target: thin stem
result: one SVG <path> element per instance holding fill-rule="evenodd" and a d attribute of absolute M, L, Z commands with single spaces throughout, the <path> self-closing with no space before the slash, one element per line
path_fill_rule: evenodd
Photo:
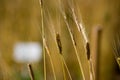
<path fill-rule="evenodd" d="M 43 1 L 41 0 L 39 0 L 41 11 L 41 19 L 42 29 L 42 33 L 43 45 L 43 52 L 44 64 L 44 80 L 46 80 L 46 56 L 45 52 L 44 39 L 45 35 L 44 32 L 44 20 L 43 15 L 44 17 L 43 12 Z"/>
<path fill-rule="evenodd" d="M 44 61 L 44 80 L 46 80 L 46 60 L 45 49 L 44 51 L 44 55 L 43 53 Z"/>
<path fill-rule="evenodd" d="M 66 78 L 64 66 L 65 66 L 65 67 L 67 70 L 68 74 L 70 78 L 70 80 L 72 80 L 72 77 L 71 76 L 68 68 L 62 55 L 62 45 L 59 33 L 57 33 L 56 36 L 57 45 L 59 50 L 60 56 L 62 61 L 62 65 L 64 77 L 64 80 L 66 80 Z"/>
<path fill-rule="evenodd" d="M 60 36 L 58 32 L 56 35 L 56 39 L 58 50 L 59 48 L 59 53 L 60 55 L 59 54 L 60 58 L 61 58 L 62 52 L 62 46 Z M 64 80 L 66 80 L 66 76 L 64 66 L 64 62 L 63 64 L 62 58 L 61 60 L 62 64 L 62 68 L 63 72 Z"/>
<path fill-rule="evenodd" d="M 95 80 L 95 76 L 93 66 L 93 64 L 90 56 L 88 57 L 91 59 L 88 59 L 89 66 L 90 74 L 90 80 Z M 86 43 L 86 53 L 89 54 L 90 54 L 90 47 L 89 43 Z"/>
<path fill-rule="evenodd" d="M 91 52 L 92 50 L 92 60 L 95 70 L 94 68 L 95 74 L 95 80 L 99 80 L 99 73 L 100 59 L 100 50 L 101 38 L 101 34 L 102 30 L 101 26 L 96 26 L 93 31 L 92 36 L 94 37 L 91 38 L 93 43 L 93 48 L 91 45 L 92 49 Z"/>
<path fill-rule="evenodd" d="M 68 80 L 66 78 L 65 67 L 64 69 L 64 64 L 61 58 L 62 64 L 62 68 L 63 72 L 64 80 Z"/>
<path fill-rule="evenodd" d="M 31 80 L 35 80 L 34 77 L 34 75 L 31 64 L 27 64 L 29 73 Z"/>
<path fill-rule="evenodd" d="M 75 40 L 74 42 L 74 38 L 73 35 L 69 27 L 68 28 L 68 23 L 67 26 L 68 29 L 72 40 L 73 46 L 75 50 L 76 56 L 78 60 L 79 66 L 81 70 L 83 78 L 85 80 L 85 76 L 83 71 L 82 66 L 78 53 L 75 43 L 76 44 Z"/>
<path fill-rule="evenodd" d="M 66 69 L 69 76 L 70 80 L 72 80 L 72 78 L 70 72 L 64 59 L 62 55 L 61 56 L 62 60 Z"/>
<path fill-rule="evenodd" d="M 44 45 L 46 50 L 49 57 L 52 69 L 53 72 L 54 80 L 56 80 L 55 70 L 53 69 L 55 69 L 53 63 L 52 58 L 50 54 L 50 52 L 46 44 L 45 38 L 44 40 Z"/>
<path fill-rule="evenodd" d="M 90 58 L 89 62 L 90 74 L 90 80 L 95 80 L 95 74 L 94 71 L 95 73 L 93 65 L 91 58 Z"/>
<path fill-rule="evenodd" d="M 96 80 L 99 80 L 99 74 L 100 70 L 99 72 L 100 60 L 100 50 L 101 38 L 101 34 L 102 28 L 101 27 L 97 27 L 99 28 L 97 31 L 97 38 L 96 36 L 97 40 L 97 53 L 96 51 L 97 55 L 97 59 L 96 70 L 97 71 L 96 74 Z"/>

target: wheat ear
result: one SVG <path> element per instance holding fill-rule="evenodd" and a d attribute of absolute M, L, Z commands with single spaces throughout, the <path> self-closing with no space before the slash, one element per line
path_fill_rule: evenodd
<path fill-rule="evenodd" d="M 75 48 L 75 53 L 79 64 L 79 68 L 80 67 L 83 79 L 84 80 L 85 80 L 85 76 L 83 71 L 82 66 L 78 53 L 76 46 L 76 41 L 75 43 L 74 37 L 70 28 L 69 24 L 68 24 L 66 15 L 61 8 L 60 10 L 63 17 L 68 30 L 73 44 L 74 50 Z"/>

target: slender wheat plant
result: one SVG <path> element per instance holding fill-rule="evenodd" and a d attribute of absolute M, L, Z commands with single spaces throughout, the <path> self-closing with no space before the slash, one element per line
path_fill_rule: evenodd
<path fill-rule="evenodd" d="M 41 22 L 42 26 L 41 24 L 42 28 L 42 36 L 43 48 L 43 52 L 44 64 L 44 80 L 46 80 L 46 55 L 45 50 L 45 46 L 44 42 L 45 44 L 44 39 L 45 36 L 44 31 L 44 20 L 43 7 L 43 0 L 39 0 L 39 2 L 41 10 Z"/>
<path fill-rule="evenodd" d="M 66 68 L 68 74 L 69 75 L 70 80 L 72 80 L 72 78 L 71 76 L 69 70 L 67 66 L 65 61 L 62 55 L 63 52 L 62 52 L 62 44 L 61 43 L 60 35 L 58 33 L 56 34 L 56 42 L 57 42 L 57 46 L 58 46 L 59 52 L 60 53 L 60 57 L 62 62 L 63 74 L 64 74 L 64 80 L 68 80 L 66 78 L 65 68 Z M 65 66 L 65 67 L 64 67 Z"/>
<path fill-rule="evenodd" d="M 54 80 L 56 80 L 56 76 L 55 72 L 54 68 L 55 69 L 54 67 L 52 58 L 49 50 L 46 43 L 45 38 L 43 39 L 44 41 L 44 46 L 46 50 L 49 57 L 52 69 L 54 78 Z"/>
<path fill-rule="evenodd" d="M 92 49 L 91 50 L 92 56 L 92 60 L 94 68 L 95 76 L 95 80 L 99 80 L 99 68 L 100 64 L 99 66 L 100 62 L 100 47 L 101 41 L 102 27 L 101 26 L 97 26 L 93 28 L 92 35 L 94 37 L 91 38 L 93 42 L 93 44 L 91 45 L 94 45 Z M 92 46 L 91 46 L 91 47 L 92 47 Z"/>
<path fill-rule="evenodd" d="M 72 80 L 72 78 L 70 72 L 64 59 L 62 55 L 61 57 L 63 62 L 66 69 L 69 76 L 70 80 Z"/>
<path fill-rule="evenodd" d="M 31 80 L 35 80 L 35 79 L 33 71 L 31 64 L 27 64 L 29 73 Z"/>

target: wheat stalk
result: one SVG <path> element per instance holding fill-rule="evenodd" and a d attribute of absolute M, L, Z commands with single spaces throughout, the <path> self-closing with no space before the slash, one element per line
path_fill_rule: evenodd
<path fill-rule="evenodd" d="M 64 80 L 68 80 L 66 78 L 66 75 L 64 65 L 62 61 L 62 66 L 63 72 Z"/>
<path fill-rule="evenodd" d="M 52 69 L 54 78 L 54 80 L 56 80 L 56 77 L 54 67 L 51 55 L 50 56 L 50 52 L 46 44 L 45 38 L 43 39 L 44 41 L 44 45 L 46 50 L 49 57 Z"/>
<path fill-rule="evenodd" d="M 57 44 L 59 51 L 60 55 L 61 53 L 60 58 L 61 58 L 62 52 L 62 46 L 60 38 L 60 36 L 57 32 L 56 37 Z M 64 67 L 64 63 L 63 63 L 62 59 L 61 59 L 62 65 L 63 74 L 64 76 L 64 80 L 66 80 L 66 76 Z"/>
<path fill-rule="evenodd" d="M 64 59 L 62 55 L 62 46 L 60 36 L 58 32 L 56 35 L 56 40 L 59 51 L 60 54 L 59 55 L 61 59 L 62 63 L 63 72 L 64 76 L 64 80 L 66 80 L 66 76 L 64 67 L 64 65 L 66 69 L 69 76 L 70 80 L 72 80 L 72 78 L 70 72 Z"/>
<path fill-rule="evenodd" d="M 61 57 L 63 62 L 66 69 L 69 76 L 70 80 L 72 80 L 72 78 L 70 72 L 64 59 L 62 55 Z"/>
<path fill-rule="evenodd" d="M 35 80 L 34 77 L 34 75 L 31 64 L 27 64 L 29 73 L 31 80 Z"/>
<path fill-rule="evenodd" d="M 44 80 L 46 80 L 46 58 L 45 47 L 44 44 L 45 46 L 44 42 L 45 44 L 44 39 L 45 36 L 44 31 L 44 20 L 43 15 L 44 17 L 43 12 L 43 1 L 41 0 L 39 0 L 39 2 L 41 10 L 41 22 L 42 26 L 41 24 L 42 28 L 42 36 L 43 48 L 43 52 L 44 64 Z"/>
<path fill-rule="evenodd" d="M 93 45 L 92 43 L 93 46 L 91 46 L 91 52 L 92 54 L 91 55 L 92 61 L 94 68 L 95 75 L 94 73 L 95 77 L 95 80 L 99 80 L 99 68 L 100 64 L 99 66 L 100 62 L 100 47 L 101 39 L 102 27 L 100 26 L 96 26 L 95 28 L 94 26 L 92 33 L 92 38 L 91 36 L 92 41 Z"/>

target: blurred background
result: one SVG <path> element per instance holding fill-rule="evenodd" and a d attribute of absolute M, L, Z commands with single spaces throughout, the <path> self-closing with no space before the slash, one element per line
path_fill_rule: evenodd
<path fill-rule="evenodd" d="M 39 0 L 0 0 L 0 80 L 30 80 L 30 79 L 27 68 L 27 63 L 31 62 L 32 64 L 35 76 L 35 80 L 43 80 L 43 63 L 42 50 L 41 23 L 41 11 L 39 3 Z M 80 14 L 82 17 L 87 34 L 90 41 L 90 43 L 91 47 L 93 43 L 92 39 L 94 28 L 99 25 L 102 27 L 102 31 L 100 47 L 100 53 L 99 60 L 100 58 L 99 67 L 99 80 L 119 80 L 120 78 L 120 71 L 116 62 L 112 51 L 112 47 L 110 41 L 112 38 L 113 30 L 119 29 L 120 24 L 119 19 L 120 21 L 120 1 L 118 0 L 76 0 L 74 1 L 75 9 L 76 10 L 78 15 Z M 56 75 L 58 79 L 56 80 L 62 80 L 62 75 L 60 67 L 60 61 L 58 57 L 57 56 L 58 50 L 57 52 L 55 44 L 54 39 L 54 32 L 60 32 L 62 44 L 63 44 L 63 55 L 72 76 L 73 80 L 80 80 L 81 78 L 80 73 L 76 59 L 73 48 L 70 38 L 69 33 L 62 18 L 61 17 L 59 9 L 59 0 L 43 0 L 44 12 L 44 19 L 45 33 L 48 47 L 51 53 L 52 58 L 54 62 Z M 22 60 L 23 57 L 19 58 L 18 60 L 19 54 L 16 60 L 14 56 L 18 54 L 17 53 L 21 54 L 23 53 L 24 54 L 20 56 L 24 56 L 31 53 L 32 56 L 31 48 L 35 49 L 32 53 L 36 54 L 35 59 L 38 53 L 39 58 L 34 61 L 33 59 L 33 62 L 29 61 L 29 58 L 31 61 L 32 57 L 24 57 L 24 60 Z M 53 78 L 50 64 L 48 56 L 46 56 L 46 58 L 47 64 L 46 62 L 47 70 L 47 80 L 53 80 Z M 63 4 L 66 11 L 69 15 L 69 8 L 67 4 L 67 0 L 63 0 Z M 84 47 L 79 40 L 82 38 L 78 38 L 78 34 L 77 36 L 76 34 L 75 39 L 79 41 L 76 42 L 80 42 L 79 45 L 81 45 L 80 50 L 81 53 L 84 48 Z M 31 45 L 34 45 L 30 43 L 35 43 L 36 45 L 32 47 L 27 47 Z M 27 50 L 21 49 L 23 46 L 28 49 Z M 69 24 L 73 25 L 73 29 L 74 28 L 74 24 L 72 22 Z M 38 49 L 36 51 L 36 46 L 37 45 Z M 16 48 L 17 45 L 17 50 Z M 18 50 L 20 49 L 21 51 Z"/>

